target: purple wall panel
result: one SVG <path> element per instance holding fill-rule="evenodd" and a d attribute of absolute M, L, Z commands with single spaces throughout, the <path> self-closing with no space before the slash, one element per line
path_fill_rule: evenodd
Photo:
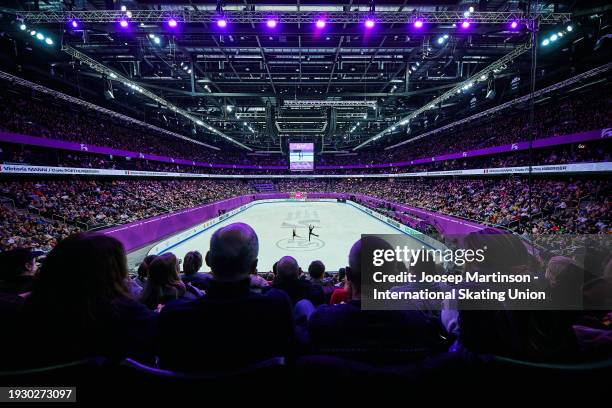
<path fill-rule="evenodd" d="M 219 215 L 220 210 L 228 211 L 234 209 L 250 202 L 256 199 L 279 198 L 288 198 L 289 194 L 278 193 L 274 194 L 262 194 L 241 196 L 213 203 L 161 215 L 106 229 L 101 232 L 110 235 L 120 240 L 124 245 L 126 250 L 130 251 L 182 231 Z"/>

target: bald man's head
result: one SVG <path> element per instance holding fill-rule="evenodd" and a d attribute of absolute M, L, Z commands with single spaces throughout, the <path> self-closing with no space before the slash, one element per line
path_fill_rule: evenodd
<path fill-rule="evenodd" d="M 206 256 L 206 263 L 211 268 L 213 275 L 216 280 L 229 282 L 236 281 L 248 278 L 250 273 L 256 269 L 257 265 L 257 259 L 259 247 L 258 242 L 258 238 L 255 232 L 249 225 L 242 223 L 234 223 L 216 230 L 211 237 L 210 248 Z"/>
<path fill-rule="evenodd" d="M 284 256 L 278 261 L 276 266 L 277 272 L 277 276 L 282 280 L 288 280 L 297 279 L 299 276 L 299 267 L 298 263 L 296 259 L 290 256 Z"/>

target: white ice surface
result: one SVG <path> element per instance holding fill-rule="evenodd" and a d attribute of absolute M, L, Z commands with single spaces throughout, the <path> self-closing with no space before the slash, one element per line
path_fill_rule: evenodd
<path fill-rule="evenodd" d="M 332 202 L 303 202 L 295 201 L 257 204 L 229 218 L 207 230 L 167 250 L 182 258 L 188 251 L 199 250 L 204 256 L 209 248 L 210 237 L 215 230 L 230 223 L 243 222 L 253 227 L 259 238 L 260 246 L 258 268 L 260 272 L 270 271 L 273 264 L 283 256 L 290 255 L 296 258 L 305 272 L 310 262 L 318 259 L 323 261 L 328 271 L 335 271 L 347 265 L 349 249 L 360 238 L 361 234 L 401 234 L 400 231 L 348 204 Z M 308 224 L 315 225 L 314 233 L 319 235 L 318 239 L 314 237 L 308 242 Z M 292 241 L 292 230 L 294 226 L 299 237 Z M 208 267 L 204 264 L 202 271 L 209 271 Z M 414 239 L 415 246 L 420 247 L 420 243 Z"/>

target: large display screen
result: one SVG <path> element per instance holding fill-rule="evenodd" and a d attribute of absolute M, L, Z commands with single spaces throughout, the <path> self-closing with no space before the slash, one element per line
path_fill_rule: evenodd
<path fill-rule="evenodd" d="M 290 171 L 310 171 L 314 170 L 314 143 L 289 143 L 289 151 Z"/>

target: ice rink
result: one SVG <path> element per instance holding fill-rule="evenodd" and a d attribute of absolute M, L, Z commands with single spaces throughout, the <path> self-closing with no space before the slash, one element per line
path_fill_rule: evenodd
<path fill-rule="evenodd" d="M 333 202 L 292 202 L 280 201 L 278 202 L 256 204 L 243 211 L 167 250 L 172 252 L 182 259 L 188 251 L 197 250 L 204 254 L 208 251 L 211 234 L 217 229 L 234 222 L 243 222 L 252 226 L 258 235 L 260 246 L 258 268 L 260 272 L 270 271 L 274 263 L 284 255 L 290 255 L 296 258 L 305 272 L 311 261 L 319 259 L 325 263 L 328 272 L 346 266 L 350 247 L 363 234 L 400 234 L 400 231 L 348 204 Z M 320 236 L 308 240 L 308 225 L 315 225 L 314 233 Z M 299 238 L 292 239 L 292 229 L 295 228 Z M 420 247 L 421 243 L 414 239 L 415 247 Z M 208 267 L 204 265 L 203 270 L 208 271 Z"/>

